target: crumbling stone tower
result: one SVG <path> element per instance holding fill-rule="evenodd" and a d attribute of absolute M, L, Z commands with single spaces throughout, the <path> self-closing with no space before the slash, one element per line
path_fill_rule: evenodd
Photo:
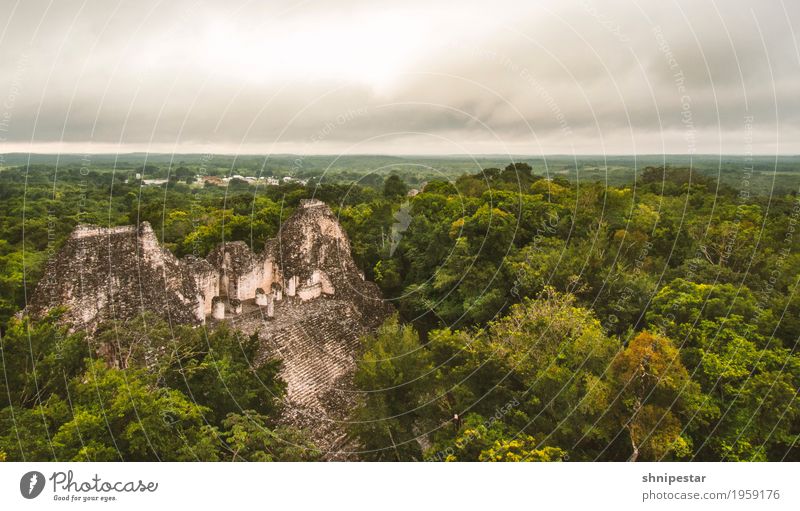
<path fill-rule="evenodd" d="M 271 300 L 294 299 L 306 302 L 326 296 L 349 300 L 361 307 L 379 312 L 384 306 L 376 285 L 364 281 L 351 256 L 349 240 L 329 207 L 319 200 L 304 200 L 283 226 L 275 239 L 268 240 L 262 253 L 256 254 L 242 241 L 220 243 L 205 259 L 188 256 L 180 261 L 160 245 L 150 225 L 146 221 L 139 225 L 107 228 L 87 225 L 77 226 L 58 254 L 49 261 L 27 309 L 30 314 L 38 315 L 60 305 L 67 308 L 66 322 L 90 330 L 105 319 L 127 320 L 146 311 L 179 323 L 203 324 L 207 318 L 219 319 L 242 311 L 242 303 L 255 302 L 259 291 L 269 290 Z M 269 301 L 263 296 L 256 305 L 266 307 Z"/>
<path fill-rule="evenodd" d="M 47 262 L 44 273 L 25 311 L 33 315 L 40 315 L 55 307 L 66 307 L 64 320 L 73 326 L 91 328 L 104 319 L 128 319 L 146 310 L 154 312 L 179 323 L 198 323 L 204 320 L 206 312 L 205 299 L 198 289 L 198 282 L 209 276 L 213 270 L 203 261 L 181 261 L 160 245 L 149 223 L 144 222 L 138 226 L 130 226 L 106 228 L 82 224 L 75 228 L 58 253 Z"/>

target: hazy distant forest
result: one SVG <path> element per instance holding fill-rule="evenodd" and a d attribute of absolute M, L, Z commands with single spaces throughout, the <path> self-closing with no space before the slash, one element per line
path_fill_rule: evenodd
<path fill-rule="evenodd" d="M 230 330 L 180 327 L 148 317 L 122 325 L 107 325 L 94 337 L 64 331 L 56 315 L 36 322 L 16 316 L 35 287 L 43 266 L 76 224 L 122 225 L 148 221 L 173 253 L 204 256 L 220 240 L 243 240 L 259 250 L 302 198 L 317 197 L 333 207 L 350 237 L 356 262 L 394 305 L 398 313 L 364 342 L 355 384 L 365 395 L 347 427 L 365 460 L 490 461 L 694 460 L 701 461 L 800 461 L 800 353 L 800 235 L 799 158 L 695 158 L 645 158 L 523 159 L 512 164 L 508 158 L 273 157 L 269 159 L 192 155 L 150 158 L 97 156 L 54 158 L 5 155 L 0 171 L 0 363 L 0 460 L 316 460 L 321 454 L 301 430 L 276 424 L 284 384 L 279 377 L 280 359 L 251 368 L 257 342 Z M 95 353 L 106 342 L 135 343 L 143 336 L 164 349 L 156 361 L 139 352 L 130 369 L 105 367 Z M 280 185 L 245 179 L 256 175 L 280 178 Z M 305 183 L 282 181 L 286 175 L 309 180 Z M 233 177 L 222 183 L 209 177 Z"/>

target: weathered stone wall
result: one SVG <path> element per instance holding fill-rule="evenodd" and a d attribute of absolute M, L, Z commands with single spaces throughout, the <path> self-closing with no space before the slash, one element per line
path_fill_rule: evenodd
<path fill-rule="evenodd" d="M 146 311 L 156 312 L 179 323 L 198 323 L 198 291 L 194 277 L 188 266 L 161 247 L 150 225 L 144 221 L 138 228 L 132 226 L 108 228 L 80 225 L 72 233 L 56 256 L 50 259 L 46 265 L 43 277 L 36 289 L 26 310 L 33 315 L 42 314 L 55 307 L 62 306 L 68 308 L 64 320 L 73 325 L 94 325 L 103 320 L 132 318 Z"/>
<path fill-rule="evenodd" d="M 333 285 L 325 272 L 317 270 L 312 274 L 312 283 L 319 283 L 321 286 L 322 293 L 327 295 L 331 295 L 335 294 L 335 289 Z"/>
<path fill-rule="evenodd" d="M 376 285 L 363 280 L 351 256 L 349 240 L 330 208 L 319 200 L 304 200 L 282 227 L 277 238 L 266 242 L 263 253 L 255 254 L 246 243 L 240 241 L 220 243 L 204 260 L 189 256 L 180 261 L 160 245 L 149 224 L 109 228 L 81 225 L 76 228 L 58 254 L 48 262 L 42 279 L 33 296 L 28 312 L 38 314 L 57 306 L 66 306 L 69 310 L 66 321 L 91 328 L 105 319 L 128 319 L 146 311 L 164 316 L 181 323 L 203 323 L 214 309 L 212 301 L 218 295 L 230 300 L 246 301 L 255 299 L 257 289 L 269 290 L 276 300 L 286 297 L 303 301 L 315 300 L 323 295 L 352 302 L 369 317 L 384 317 L 387 310 Z"/>
<path fill-rule="evenodd" d="M 220 243 L 206 258 L 219 274 L 220 282 L 220 293 L 230 299 L 250 299 L 255 297 L 255 289 L 263 286 L 265 278 L 265 267 L 263 259 L 252 252 L 243 241 Z"/>
<path fill-rule="evenodd" d="M 286 294 L 290 295 L 292 279 L 296 278 L 294 292 L 311 283 L 318 283 L 322 285 L 322 293 L 353 303 L 364 313 L 364 318 L 375 318 L 375 324 L 380 323 L 389 311 L 376 284 L 364 280 L 351 255 L 349 239 L 332 210 L 324 203 L 318 200 L 302 200 L 296 211 L 282 226 L 276 243 L 270 245 L 275 261 L 279 262 L 282 274 L 287 283 Z"/>
<path fill-rule="evenodd" d="M 187 256 L 184 260 L 189 269 L 190 273 L 194 279 L 197 290 L 197 300 L 198 304 L 196 314 L 198 321 L 204 322 L 206 317 L 212 313 L 212 301 L 214 297 L 219 295 L 219 278 L 218 273 L 214 267 L 204 259 L 200 259 L 192 256 Z"/>
<path fill-rule="evenodd" d="M 321 297 L 322 291 L 322 285 L 318 283 L 307 286 L 299 288 L 297 292 L 297 296 L 303 301 L 307 301 Z"/>

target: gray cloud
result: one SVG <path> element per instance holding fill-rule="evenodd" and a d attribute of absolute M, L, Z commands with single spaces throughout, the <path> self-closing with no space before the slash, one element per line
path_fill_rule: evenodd
<path fill-rule="evenodd" d="M 793 2 L 641 2 L 583 1 L 566 6 L 561 2 L 408 2 L 391 7 L 360 1 L 247 2 L 159 1 L 18 2 L 0 1 L 5 26 L 0 28 L 0 132 L 5 150 L 221 151 L 453 153 L 464 152 L 564 153 L 741 152 L 744 148 L 746 118 L 752 117 L 755 128 L 753 152 L 800 153 L 800 57 L 793 33 L 800 31 L 800 5 Z"/>

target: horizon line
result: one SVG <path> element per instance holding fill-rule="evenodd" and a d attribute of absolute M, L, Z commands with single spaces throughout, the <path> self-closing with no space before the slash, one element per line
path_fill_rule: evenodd
<path fill-rule="evenodd" d="M 506 154 L 502 153 L 392 153 L 386 152 L 364 153 L 290 153 L 240 152 L 241 153 L 208 151 L 202 152 L 155 152 L 145 151 L 111 152 L 104 151 L 92 152 L 35 152 L 14 151 L 0 153 L 0 156 L 16 156 L 20 155 L 37 156 L 75 156 L 96 155 L 115 156 L 134 155 L 174 155 L 190 155 L 241 156 L 300 156 L 304 157 L 313 156 L 346 157 L 360 156 L 407 157 L 451 158 L 455 157 L 468 158 L 488 157 L 525 158 L 568 157 L 617 157 L 622 156 L 629 157 L 678 156 L 682 157 L 715 156 L 760 157 L 771 157 L 800 156 L 800 153 L 637 153 L 545 153 L 541 154 L 511 153 Z"/>

